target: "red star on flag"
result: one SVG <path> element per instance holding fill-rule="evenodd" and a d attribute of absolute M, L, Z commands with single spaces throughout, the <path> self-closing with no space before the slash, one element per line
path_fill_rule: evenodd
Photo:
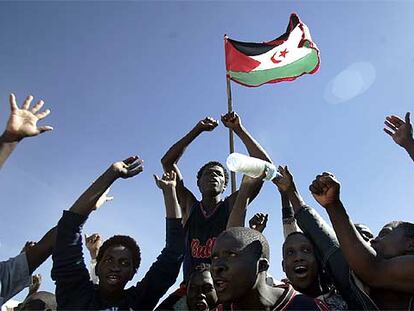
<path fill-rule="evenodd" d="M 288 53 L 287 49 L 285 48 L 282 52 L 281 50 L 279 57 L 284 57 L 285 58 L 287 53 Z"/>

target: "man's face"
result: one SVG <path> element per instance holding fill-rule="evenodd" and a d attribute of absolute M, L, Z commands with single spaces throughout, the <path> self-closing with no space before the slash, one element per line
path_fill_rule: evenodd
<path fill-rule="evenodd" d="M 283 268 L 288 278 L 296 290 L 304 290 L 314 285 L 314 282 L 318 282 L 318 264 L 314 252 L 312 243 L 302 234 L 293 234 L 286 239 L 283 248 Z"/>
<path fill-rule="evenodd" d="M 218 298 L 221 303 L 231 302 L 235 302 L 239 300 L 251 290 L 255 287 L 258 271 L 258 260 L 259 256 L 257 248 L 255 245 L 244 246 L 242 242 L 231 236 L 225 233 L 217 238 L 211 257 L 212 258 L 211 271 Z"/>
<path fill-rule="evenodd" d="M 390 258 L 406 254 L 406 249 L 408 241 L 407 237 L 405 237 L 404 230 L 401 226 L 389 224 L 383 227 L 376 238 L 370 241 L 371 245 L 377 253 L 380 256 L 384 258 Z"/>
<path fill-rule="evenodd" d="M 223 193 L 225 189 L 225 180 L 224 169 L 217 165 L 208 167 L 203 170 L 201 175 L 198 181 L 198 185 L 201 193 L 206 194 L 217 195 Z"/>
<path fill-rule="evenodd" d="M 108 248 L 103 255 L 97 267 L 97 275 L 99 278 L 99 286 L 108 292 L 115 292 L 123 289 L 127 283 L 132 278 L 135 273 L 133 266 L 132 256 L 130 250 L 122 245 L 115 245 Z"/>
<path fill-rule="evenodd" d="M 187 290 L 187 303 L 190 310 L 212 310 L 216 306 L 218 298 L 215 290 L 213 280 L 210 271 L 205 271 L 201 272 L 194 272 L 188 283 Z"/>

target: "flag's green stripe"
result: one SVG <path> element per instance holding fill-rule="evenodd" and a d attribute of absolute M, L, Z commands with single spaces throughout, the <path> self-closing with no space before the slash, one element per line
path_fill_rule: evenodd
<path fill-rule="evenodd" d="M 308 73 L 315 69 L 318 64 L 318 54 L 316 50 L 312 49 L 312 52 L 308 54 L 304 57 L 296 61 L 285 66 L 276 68 L 258 71 L 244 72 L 237 72 L 229 71 L 228 73 L 232 79 L 239 81 L 243 84 L 253 86 L 257 86 L 262 84 L 273 80 L 298 76 L 304 73 Z"/>

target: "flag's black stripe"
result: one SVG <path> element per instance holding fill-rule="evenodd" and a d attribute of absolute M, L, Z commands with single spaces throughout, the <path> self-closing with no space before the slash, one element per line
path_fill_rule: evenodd
<path fill-rule="evenodd" d="M 237 41 L 230 39 L 227 40 L 240 52 L 246 55 L 250 56 L 254 56 L 262 54 L 267 52 L 275 47 L 274 45 L 269 45 L 262 43 L 243 42 Z"/>
<path fill-rule="evenodd" d="M 282 35 L 278 37 L 278 38 L 267 43 L 262 43 L 244 42 L 233 40 L 228 37 L 228 41 L 240 52 L 248 56 L 254 56 L 262 54 L 267 52 L 280 44 L 273 42 L 279 40 L 284 41 L 288 39 L 290 33 L 296 26 L 300 21 L 296 14 L 292 14 L 290 17 L 289 23 L 287 27 L 286 32 Z"/>

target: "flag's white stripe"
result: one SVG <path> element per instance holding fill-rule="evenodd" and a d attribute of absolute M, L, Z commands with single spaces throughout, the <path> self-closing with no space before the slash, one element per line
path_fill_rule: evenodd
<path fill-rule="evenodd" d="M 310 53 L 311 53 L 311 49 L 305 47 L 299 48 L 297 47 L 302 39 L 303 32 L 301 28 L 297 25 L 290 34 L 288 39 L 284 43 L 265 53 L 260 55 L 250 57 L 262 63 L 252 71 L 266 70 L 285 66 L 286 65 L 304 57 Z M 280 52 L 285 50 L 285 48 L 288 52 L 285 57 L 280 57 Z M 280 63 L 274 63 L 271 58 L 276 54 L 275 59 L 281 61 Z M 305 35 L 309 35 L 309 33 L 305 31 Z M 309 38 L 306 36 L 307 40 Z"/>

